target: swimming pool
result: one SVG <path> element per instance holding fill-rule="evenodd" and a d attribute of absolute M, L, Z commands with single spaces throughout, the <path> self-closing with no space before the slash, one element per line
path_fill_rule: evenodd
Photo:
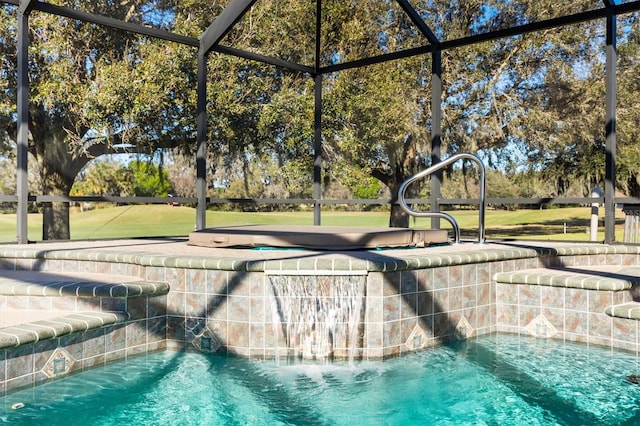
<path fill-rule="evenodd" d="M 446 424 L 607 424 L 634 423 L 640 421 L 640 386 L 628 382 L 628 376 L 640 373 L 638 358 L 633 354 L 592 346 L 512 335 L 496 334 L 461 342 L 382 362 L 369 362 L 313 364 L 301 362 L 291 364 L 191 353 L 166 351 L 115 363 L 38 387 L 9 395 L 1 401 L 0 421 L 8 424 L 113 425 L 119 424 L 152 425 L 180 424 L 185 425 L 249 425 Z"/>

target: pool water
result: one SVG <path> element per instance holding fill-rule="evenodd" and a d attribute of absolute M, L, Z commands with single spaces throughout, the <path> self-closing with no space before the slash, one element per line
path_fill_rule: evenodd
<path fill-rule="evenodd" d="M 382 425 L 553 425 L 640 424 L 640 386 L 628 382 L 628 376 L 640 373 L 638 358 L 633 354 L 593 346 L 497 334 L 380 362 L 331 363 L 321 364 L 254 361 L 238 358 L 169 351 L 133 358 L 0 398 L 0 422 L 15 425 Z M 11 409 L 15 403 L 25 404 L 21 409 Z"/>

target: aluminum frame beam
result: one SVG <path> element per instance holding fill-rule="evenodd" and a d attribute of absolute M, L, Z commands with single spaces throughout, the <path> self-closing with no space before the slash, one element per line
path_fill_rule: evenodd
<path fill-rule="evenodd" d="M 213 50 L 251 60 L 261 61 L 273 65 L 311 74 L 320 73 L 329 73 L 428 53 L 437 49 L 446 50 L 466 45 L 534 32 L 606 17 L 609 12 L 617 15 L 640 10 L 640 0 L 619 4 L 614 0 L 602 0 L 605 7 L 593 10 L 480 34 L 448 41 L 438 41 L 428 27 L 406 0 L 397 0 L 411 19 L 427 37 L 431 44 L 416 48 L 410 49 L 325 67 L 320 67 L 317 62 L 314 71 L 312 67 L 225 46 L 220 46 L 219 42 L 257 0 L 234 0 L 203 33 L 200 40 L 153 28 L 131 23 L 34 0 L 24 2 L 31 9 L 123 30 L 147 36 L 197 47 L 203 46 L 207 52 Z M 21 5 L 19 0 L 0 0 L 3 4 Z"/>
<path fill-rule="evenodd" d="M 33 1 L 22 2 L 17 15 L 18 27 L 17 54 L 18 69 L 17 74 L 17 144 L 17 175 L 16 194 L 18 199 L 16 214 L 17 218 L 16 239 L 19 244 L 28 244 L 28 238 L 28 145 L 29 123 L 29 90 L 28 61 L 29 39 L 29 14 Z"/>
<path fill-rule="evenodd" d="M 322 86 L 323 76 L 317 72 L 320 68 L 321 53 L 322 49 L 321 42 L 322 14 L 321 0 L 316 1 L 316 20 L 315 43 L 314 80 L 314 155 L 313 178 L 313 189 L 314 203 L 313 224 L 317 226 L 321 224 L 322 207 L 321 203 L 322 199 L 322 169 L 324 162 L 322 153 L 323 149 L 322 132 Z"/>
<path fill-rule="evenodd" d="M 521 25 L 509 28 L 491 31 L 457 39 L 439 42 L 438 45 L 427 45 L 376 56 L 324 67 L 319 70 L 320 73 L 329 73 L 371 65 L 385 62 L 429 53 L 437 49 L 444 51 L 451 49 L 478 43 L 511 37 L 558 27 L 605 18 L 610 13 L 617 15 L 640 11 L 640 0 L 612 6 L 541 21 Z"/>
<path fill-rule="evenodd" d="M 606 31 L 606 52 L 605 101 L 606 105 L 605 118 L 606 144 L 605 163 L 605 243 L 610 244 L 615 241 L 615 201 L 616 171 L 616 119 L 617 85 L 616 79 L 617 75 L 617 20 L 615 14 L 609 13 L 607 16 Z"/>
<path fill-rule="evenodd" d="M 122 21 L 117 19 L 90 13 L 37 1 L 33 6 L 33 10 L 39 11 L 80 21 L 109 27 L 162 40 L 174 42 L 195 47 L 199 47 L 199 41 L 193 37 L 189 37 L 166 31 L 133 23 Z"/>
<path fill-rule="evenodd" d="M 207 132 L 208 127 L 207 120 L 207 63 L 208 55 L 200 49 L 198 55 L 197 86 L 197 103 L 196 107 L 197 117 L 197 141 L 196 164 L 196 196 L 198 200 L 196 207 L 196 222 L 195 226 L 196 230 L 203 230 L 206 226 L 206 217 L 207 201 L 206 194 L 207 190 L 206 173 L 207 141 L 208 143 Z"/>
<path fill-rule="evenodd" d="M 411 20 L 418 28 L 425 37 L 429 40 L 430 44 L 438 45 L 439 41 L 438 39 L 426 23 L 415 9 L 411 6 L 407 0 L 396 0 L 403 10 Z"/>
<path fill-rule="evenodd" d="M 249 60 L 261 62 L 278 67 L 294 71 L 305 73 L 312 75 L 316 74 L 316 70 L 312 67 L 295 63 L 277 58 L 267 56 L 258 54 L 227 46 L 217 45 L 211 50 L 222 54 L 227 54 Z"/>
<path fill-rule="evenodd" d="M 431 164 L 434 165 L 441 162 L 442 116 L 442 51 L 437 50 L 432 53 L 431 92 Z M 431 179 L 431 200 L 430 204 L 432 212 L 440 212 L 438 200 L 441 196 L 441 185 L 443 174 L 441 169 L 432 174 Z M 440 220 L 437 216 L 431 219 L 431 227 L 434 229 L 440 229 Z"/>
<path fill-rule="evenodd" d="M 253 5 L 258 0 L 232 0 L 230 4 L 226 6 L 214 21 L 204 32 L 200 38 L 200 46 L 204 53 L 209 53 L 245 14 Z"/>
<path fill-rule="evenodd" d="M 19 4 L 18 14 L 24 16 L 29 15 L 30 11 L 34 9 L 33 8 L 36 2 L 36 0 L 21 0 L 17 3 Z"/>
<path fill-rule="evenodd" d="M 314 153 L 313 176 L 314 211 L 314 225 L 321 225 L 321 206 L 320 201 L 322 197 L 322 189 L 321 185 L 323 160 L 322 151 L 322 85 L 323 77 L 321 73 L 314 76 Z"/>

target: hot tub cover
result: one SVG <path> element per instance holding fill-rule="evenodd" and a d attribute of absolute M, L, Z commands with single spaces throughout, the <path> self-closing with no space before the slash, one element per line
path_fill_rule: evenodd
<path fill-rule="evenodd" d="M 210 247 L 292 247 L 327 250 L 347 250 L 410 247 L 420 247 L 448 242 L 447 230 L 432 230 L 401 228 L 386 228 L 364 227 L 288 225 L 242 225 L 209 228 L 191 233 L 188 240 L 190 245 Z"/>

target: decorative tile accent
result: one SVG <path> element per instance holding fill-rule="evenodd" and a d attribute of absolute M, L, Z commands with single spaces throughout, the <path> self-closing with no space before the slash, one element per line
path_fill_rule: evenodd
<path fill-rule="evenodd" d="M 210 331 L 207 326 L 192 342 L 192 343 L 199 351 L 208 353 L 212 353 L 218 351 L 222 345 L 217 338 L 214 333 Z"/>
<path fill-rule="evenodd" d="M 525 327 L 525 330 L 531 335 L 537 337 L 551 338 L 559 332 L 544 315 L 540 314 Z"/>
<path fill-rule="evenodd" d="M 465 317 L 462 317 L 456 326 L 455 333 L 457 337 L 465 339 L 473 336 L 475 331 L 474 329 Z"/>
<path fill-rule="evenodd" d="M 76 361 L 64 348 L 57 348 L 46 363 L 42 371 L 47 377 L 52 378 L 58 377 L 71 372 Z"/>
<path fill-rule="evenodd" d="M 428 336 L 419 324 L 416 324 L 414 328 L 408 338 L 405 344 L 410 350 L 416 350 L 424 348 L 428 345 Z"/>

